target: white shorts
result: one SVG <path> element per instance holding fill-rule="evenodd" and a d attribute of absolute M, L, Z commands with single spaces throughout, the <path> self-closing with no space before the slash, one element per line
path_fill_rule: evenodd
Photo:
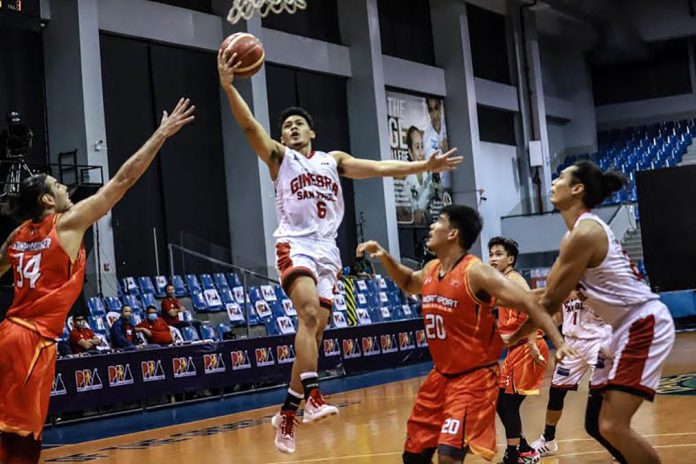
<path fill-rule="evenodd" d="M 603 344 L 607 344 L 610 340 L 601 338 L 589 339 L 584 339 L 572 337 L 566 337 L 565 340 L 568 346 L 575 348 L 579 353 L 580 356 L 573 358 L 566 357 L 556 365 L 551 384 L 552 387 L 576 391 L 581 379 L 587 373 L 593 373 L 597 364 L 599 354 L 602 349 Z"/>
<path fill-rule="evenodd" d="M 304 275 L 312 278 L 316 284 L 321 306 L 331 310 L 333 302 L 333 295 L 341 268 L 341 261 L 339 251 L 334 241 L 322 241 L 310 239 L 286 238 L 279 238 L 276 242 L 276 266 L 278 270 L 282 287 L 288 295 L 292 282 L 298 277 Z"/>
<path fill-rule="evenodd" d="M 596 388 L 603 388 L 623 391 L 643 397 L 649 401 L 653 400 L 660 380 L 663 366 L 675 342 L 675 328 L 669 309 L 658 300 L 647 302 L 624 318 L 614 330 L 607 357 L 602 367 L 598 366 L 591 379 L 591 385 Z M 604 360 L 600 354 L 600 363 Z"/>

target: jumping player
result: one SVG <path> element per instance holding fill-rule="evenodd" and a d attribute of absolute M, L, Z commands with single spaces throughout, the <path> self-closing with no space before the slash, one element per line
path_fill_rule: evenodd
<path fill-rule="evenodd" d="M 532 464 L 539 461 L 538 453 L 528 444 L 523 432 L 520 408 L 527 396 L 539 395 L 546 369 L 546 364 L 549 354 L 548 347 L 540 331 L 515 345 L 510 347 L 504 361 L 501 373 L 497 410 L 505 429 L 507 445 L 502 464 Z M 498 270 L 507 278 L 528 291 L 529 287 L 523 276 L 514 269 L 519 253 L 518 244 L 513 240 L 502 237 L 494 237 L 488 242 L 489 256 L 489 264 Z M 515 308 L 498 306 L 498 327 L 501 335 L 511 335 L 528 319 L 527 313 Z"/>
<path fill-rule="evenodd" d="M 422 309 L 428 346 L 435 366 L 421 387 L 407 425 L 407 438 L 402 461 L 407 464 L 429 464 L 436 449 L 441 463 L 461 463 L 469 451 L 491 461 L 496 452 L 495 433 L 496 402 L 498 393 L 498 362 L 503 346 L 492 311 L 497 299 L 528 312 L 532 319 L 544 328 L 559 349 L 556 353 L 558 360 L 573 352 L 566 347 L 551 317 L 542 310 L 532 294 L 467 252 L 481 231 L 481 219 L 476 211 L 466 206 L 453 205 L 443 208 L 438 220 L 431 225 L 427 246 L 438 257 L 418 272 L 401 265 L 376 242 L 372 241 L 358 245 L 357 256 L 365 254 L 378 258 L 392 279 L 407 293 L 422 294 Z"/>
<path fill-rule="evenodd" d="M 279 225 L 276 231 L 276 263 L 282 285 L 297 310 L 299 323 L 295 340 L 296 359 L 293 365 L 291 382 L 285 402 L 271 423 L 276 427 L 275 446 L 282 452 L 293 453 L 295 449 L 294 421 L 303 397 L 305 401 L 303 422 L 310 423 L 338 413 L 338 409 L 324 401 L 319 389 L 317 372 L 318 350 L 332 307 L 333 290 L 341 269 L 340 256 L 336 244 L 337 231 L 344 213 L 344 204 L 339 175 L 355 179 L 394 176 L 400 177 L 423 172 L 441 172 L 453 170 L 463 159 L 452 155 L 456 149 L 416 162 L 359 160 L 342 151 L 322 152 L 313 150 L 314 131 L 312 117 L 302 108 L 289 108 L 281 114 L 281 142 L 274 141 L 254 117 L 248 106 L 232 84 L 235 70 L 241 62 L 235 63 L 236 54 L 230 55 L 221 51 L 218 55 L 218 69 L 221 86 L 227 95 L 232 113 L 254 151 L 267 166 L 274 184 Z"/>
<path fill-rule="evenodd" d="M 0 275 L 12 268 L 14 272 L 14 301 L 0 327 L 0 433 L 0 463 L 36 464 L 40 458 L 42 429 L 47 416 L 51 389 L 55 373 L 56 341 L 63 332 L 67 315 L 82 289 L 85 270 L 85 253 L 82 242 L 85 231 L 113 207 L 146 170 L 166 140 L 194 119 L 194 107 L 189 105 L 189 100 L 181 99 L 170 116 L 164 111 L 159 127 L 149 139 L 96 194 L 74 205 L 70 201 L 66 186 L 46 174 L 33 175 L 21 183 L 16 212 L 18 218 L 26 220 L 7 239 L 0 250 Z"/>
<path fill-rule="evenodd" d="M 559 257 L 551 269 L 541 303 L 550 314 L 557 312 L 565 298 L 575 288 L 580 299 L 588 303 L 598 316 L 612 326 L 613 332 L 609 347 L 609 359 L 593 373 L 591 384 L 604 387 L 591 390 L 586 412 L 586 431 L 610 451 L 620 463 L 654 464 L 661 461 L 651 445 L 631 428 L 631 420 L 644 400 L 653 401 L 664 363 L 674 343 L 674 324 L 669 310 L 650 289 L 623 251 L 609 226 L 590 211 L 609 195 L 623 187 L 626 181 L 625 176 L 612 171 L 604 173 L 592 162 L 583 160 L 565 169 L 552 185 L 551 201 L 560 211 L 569 231 L 561 242 Z M 530 322 L 509 339 L 513 342 L 535 330 Z"/>
<path fill-rule="evenodd" d="M 579 299 L 577 294 L 574 290 L 563 304 L 562 313 L 562 332 L 567 344 L 575 349 L 580 355 L 574 359 L 566 358 L 557 365 L 551 383 L 547 408 L 545 429 L 543 435 L 530 445 L 541 457 L 552 455 L 558 451 L 558 445 L 555 438 L 556 427 L 561 418 L 565 397 L 568 391 L 577 391 L 581 378 L 588 372 L 592 375 L 599 362 L 602 368 L 604 360 L 599 356 L 602 349 L 611 339 L 612 330 L 610 326 L 600 319 L 589 306 Z M 590 384 L 590 390 L 596 387 Z"/>

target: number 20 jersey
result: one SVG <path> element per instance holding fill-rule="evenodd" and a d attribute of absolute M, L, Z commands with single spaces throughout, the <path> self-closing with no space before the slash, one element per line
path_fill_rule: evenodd
<path fill-rule="evenodd" d="M 474 295 L 469 286 L 469 271 L 472 266 L 483 265 L 479 259 L 472 255 L 467 255 L 450 271 L 440 278 L 441 263 L 439 259 L 424 278 L 422 289 L 422 309 L 426 335 L 430 352 L 437 372 L 447 375 L 457 375 L 466 373 L 476 369 L 496 363 L 502 352 L 502 340 L 498 331 L 496 320 L 492 312 L 494 302 L 492 298 L 482 295 Z M 491 300 L 483 301 L 486 297 Z"/>
<path fill-rule="evenodd" d="M 335 241 L 344 213 L 344 203 L 337 162 L 330 154 L 314 150 L 309 156 L 305 156 L 287 146 L 277 177 L 274 183 L 276 207 L 279 224 L 274 234 L 277 239 L 290 238 L 304 238 Z"/>

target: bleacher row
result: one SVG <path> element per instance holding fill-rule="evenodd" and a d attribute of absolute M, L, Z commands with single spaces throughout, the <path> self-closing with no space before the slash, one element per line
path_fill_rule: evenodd
<path fill-rule="evenodd" d="M 624 173 L 629 178 L 629 183 L 626 188 L 614 193 L 612 197 L 605 200 L 604 205 L 618 204 L 628 201 L 637 202 L 636 171 L 676 166 L 687 152 L 687 148 L 692 142 L 693 136 L 696 132 L 696 120 L 679 120 L 601 132 L 598 135 L 598 151 L 594 153 L 568 156 L 564 160 L 558 167 L 553 178 L 558 176 L 563 169 L 582 159 L 588 159 L 596 163 L 602 170 L 613 169 Z"/>
<path fill-rule="evenodd" d="M 180 315 L 182 325 L 170 328 L 175 342 L 195 342 L 203 340 L 219 341 L 236 326 L 263 326 L 268 336 L 295 333 L 297 326 L 297 312 L 280 285 L 268 285 L 248 286 L 247 294 L 237 273 L 172 276 L 171 281 L 177 298 L 189 297 L 195 314 L 227 312 L 227 322 L 216 324 L 199 320 L 188 311 Z M 121 280 L 117 297 L 91 297 L 87 302 L 89 313 L 87 320 L 89 327 L 105 342 L 100 350 L 110 350 L 110 327 L 120 316 L 120 311 L 123 305 L 131 306 L 136 324 L 144 320 L 146 307 L 154 306 L 160 311 L 160 299 L 166 296 L 165 287 L 171 282 L 164 276 L 127 277 Z M 415 298 L 407 298 L 392 280 L 378 276 L 373 279 L 355 280 L 354 298 L 358 323 L 364 325 L 378 322 L 403 320 L 418 317 L 419 301 Z M 339 328 L 348 326 L 347 307 L 344 282 L 339 281 L 335 293 L 330 327 Z M 67 340 L 73 319 L 69 317 L 61 340 Z M 141 344 L 145 340 L 138 333 Z"/>

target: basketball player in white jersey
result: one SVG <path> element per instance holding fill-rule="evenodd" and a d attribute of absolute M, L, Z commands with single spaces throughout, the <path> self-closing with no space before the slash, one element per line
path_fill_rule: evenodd
<path fill-rule="evenodd" d="M 275 446 L 282 452 L 291 453 L 295 451 L 294 425 L 297 411 L 303 398 L 305 402 L 303 422 L 310 423 L 338 413 L 338 409 L 325 402 L 319 390 L 317 373 L 318 349 L 331 312 L 334 287 L 341 269 L 340 256 L 336 244 L 337 231 L 344 215 L 344 204 L 339 175 L 355 179 L 392 176 L 403 176 L 423 172 L 443 172 L 452 170 L 463 161 L 461 157 L 453 156 L 455 149 L 419 162 L 359 160 L 342 151 L 322 152 L 313 150 L 312 142 L 315 137 L 312 118 L 302 108 L 288 108 L 281 116 L 281 142 L 274 141 L 255 118 L 246 103 L 232 84 L 235 70 L 239 65 L 234 54 L 229 56 L 220 52 L 218 56 L 218 69 L 221 86 L 227 95 L 233 116 L 243 131 L 251 147 L 267 166 L 274 184 L 279 225 L 274 235 L 276 239 L 276 263 L 282 285 L 297 310 L 299 323 L 295 340 L 296 359 L 293 365 L 292 378 L 285 403 L 271 421 L 276 428 Z"/>
<path fill-rule="evenodd" d="M 653 464 L 661 461 L 651 445 L 631 428 L 631 420 L 644 400 L 653 401 L 663 367 L 674 343 L 674 324 L 669 310 L 650 289 L 640 274 L 630 262 L 608 225 L 590 211 L 612 193 L 625 186 L 626 178 L 617 172 L 602 172 L 593 162 L 582 160 L 565 169 L 552 185 L 551 201 L 560 211 L 569 231 L 562 240 L 559 257 L 551 269 L 541 303 L 550 314 L 556 313 L 565 298 L 575 288 L 580 299 L 588 303 L 598 316 L 612 326 L 613 332 L 604 366 L 595 370 L 590 384 L 600 387 L 591 390 L 586 412 L 585 426 L 588 433 L 609 450 L 618 462 L 634 464 Z M 522 338 L 534 328 L 529 323 L 512 336 L 511 341 Z"/>
<path fill-rule="evenodd" d="M 530 446 L 542 457 L 552 455 L 558 451 L 558 445 L 555 438 L 556 428 L 562 414 L 565 397 L 568 391 L 577 391 L 581 379 L 588 371 L 591 375 L 597 366 L 602 367 L 604 362 L 603 358 L 599 358 L 600 351 L 611 339 L 612 331 L 611 327 L 598 317 L 588 305 L 578 298 L 577 294 L 574 290 L 562 305 L 562 330 L 566 343 L 576 349 L 580 356 L 572 358 L 565 358 L 556 366 L 549 391 L 549 398 L 547 408 L 544 434 Z M 597 387 L 591 384 L 590 389 Z"/>

